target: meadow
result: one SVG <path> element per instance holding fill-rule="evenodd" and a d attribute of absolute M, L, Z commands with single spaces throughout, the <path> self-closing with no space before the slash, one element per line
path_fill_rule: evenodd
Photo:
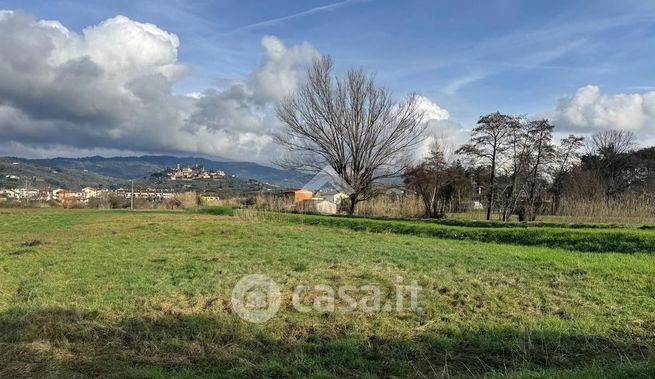
<path fill-rule="evenodd" d="M 546 222 L 531 225 L 449 220 L 439 222 L 368 219 L 254 212 L 114 211 L 44 209 L 0 210 L 0 377 L 150 377 L 172 378 L 231 377 L 351 377 L 648 378 L 655 376 L 655 234 L 651 227 L 595 224 L 587 225 Z M 422 312 L 298 312 L 292 305 L 291 291 L 296 285 L 375 285 L 390 295 L 399 281 L 416 281 L 422 288 L 417 299 Z M 269 321 L 257 324 L 244 321 L 233 312 L 230 299 L 234 285 L 247 274 L 265 274 L 274 280 L 282 291 L 281 308 Z"/>

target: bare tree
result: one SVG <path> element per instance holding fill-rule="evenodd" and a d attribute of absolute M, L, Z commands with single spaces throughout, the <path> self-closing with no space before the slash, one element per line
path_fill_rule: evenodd
<path fill-rule="evenodd" d="M 458 153 L 468 156 L 489 166 L 489 180 L 487 192 L 487 204 L 486 219 L 489 220 L 494 206 L 496 185 L 495 181 L 500 157 L 507 150 L 507 140 L 510 130 L 509 126 L 515 123 L 514 117 L 497 112 L 480 117 L 476 127 L 472 130 L 470 143 L 464 145 L 458 149 Z"/>
<path fill-rule="evenodd" d="M 529 121 L 527 131 L 529 138 L 531 158 L 530 170 L 528 180 L 527 207 L 529 221 L 534 221 L 536 218 L 543 202 L 538 200 L 541 198 L 546 187 L 545 173 L 548 166 L 554 159 L 555 149 L 552 143 L 552 137 L 554 126 L 549 120 L 545 119 Z"/>
<path fill-rule="evenodd" d="M 505 184 L 500 191 L 500 216 L 503 221 L 508 221 L 511 215 L 516 209 L 520 197 L 523 193 L 525 188 L 528 169 L 530 149 L 531 149 L 528 125 L 522 117 L 515 117 L 507 120 L 506 128 L 508 128 L 507 141 L 507 148 L 505 152 L 506 157 L 502 160 L 501 169 L 505 172 L 504 179 Z"/>
<path fill-rule="evenodd" d="M 553 213 L 557 214 L 559 211 L 564 183 L 565 177 L 574 166 L 577 163 L 579 163 L 579 151 L 583 145 L 584 137 L 579 137 L 572 134 L 561 140 L 560 144 L 554 154 L 554 162 L 552 174 L 552 184 L 551 191 L 553 195 Z"/>
<path fill-rule="evenodd" d="M 277 108 L 277 115 L 284 125 L 283 131 L 275 136 L 275 140 L 288 149 L 290 155 L 280 162 L 283 167 L 311 172 L 318 172 L 327 166 L 331 167 L 352 190 L 350 197 L 350 214 L 355 213 L 357 203 L 372 197 L 374 183 L 382 179 L 399 175 L 405 167 L 410 150 L 421 142 L 425 126 L 422 122 L 422 113 L 418 108 L 416 96 L 412 95 L 401 102 L 395 102 L 388 90 L 376 86 L 371 75 L 360 69 L 352 69 L 343 76 L 333 75 L 333 61 L 329 56 L 316 60 L 308 69 L 306 82 L 291 96 L 282 101 Z"/>
<path fill-rule="evenodd" d="M 448 165 L 445 152 L 446 148 L 441 145 L 439 141 L 435 140 L 428 156 L 420 164 L 408 167 L 405 171 L 403 175 L 404 182 L 407 188 L 417 193 L 423 202 L 426 216 L 432 218 L 441 218 L 445 217 L 445 212 L 444 208 L 445 204 L 444 188 L 450 183 L 451 176 L 447 169 Z"/>
<path fill-rule="evenodd" d="M 612 159 L 616 156 L 630 152 L 636 147 L 636 137 L 633 132 L 622 130 L 607 130 L 595 133 L 592 137 L 588 149 L 589 152 L 597 154 L 607 159 Z"/>
<path fill-rule="evenodd" d="M 629 171 L 630 153 L 636 148 L 636 137 L 633 132 L 622 130 L 608 130 L 595 133 L 592 137 L 590 142 L 587 146 L 587 153 L 584 159 L 588 167 L 597 172 L 597 175 L 602 179 L 606 200 L 622 192 L 632 184 L 631 176 L 624 176 Z"/>

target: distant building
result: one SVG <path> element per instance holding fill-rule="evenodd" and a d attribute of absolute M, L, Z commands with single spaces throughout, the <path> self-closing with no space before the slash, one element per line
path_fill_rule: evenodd
<path fill-rule="evenodd" d="M 39 189 L 39 194 L 37 198 L 37 200 L 42 201 L 49 201 L 56 200 L 51 191 L 45 189 L 41 189 L 40 191 Z"/>
<path fill-rule="evenodd" d="M 155 189 L 148 189 L 140 191 L 135 191 L 133 194 L 135 199 L 161 200 L 172 198 L 174 195 L 173 193 L 160 191 Z M 132 195 L 132 192 L 127 191 L 129 192 L 125 192 L 125 197 L 129 199 Z"/>
<path fill-rule="evenodd" d="M 403 195 L 405 192 L 405 190 L 400 188 L 397 188 L 393 187 L 395 188 L 390 188 L 385 191 L 385 193 L 386 195 L 397 196 Z"/>
<path fill-rule="evenodd" d="M 19 188 L 14 191 L 18 192 L 20 198 L 22 199 L 33 200 L 37 199 L 37 198 L 39 194 L 39 190 L 35 189 L 21 188 Z"/>
<path fill-rule="evenodd" d="M 16 191 L 8 189 L 1 189 L 0 192 L 0 197 L 7 199 L 17 200 L 20 199 L 20 196 Z"/>
<path fill-rule="evenodd" d="M 87 199 L 89 199 L 97 197 L 98 195 L 99 190 L 96 189 L 91 187 L 86 187 L 81 190 L 84 194 L 84 198 Z"/>
<path fill-rule="evenodd" d="M 282 192 L 282 196 L 295 202 L 299 202 L 308 200 L 312 200 L 314 196 L 314 192 L 309 190 L 303 189 L 293 189 Z"/>
<path fill-rule="evenodd" d="M 215 193 L 211 193 L 207 192 L 199 196 L 204 205 L 216 205 L 220 202 L 220 197 Z"/>
<path fill-rule="evenodd" d="M 60 199 L 59 198 L 59 194 L 66 190 L 59 188 L 51 191 L 51 196 L 56 200 Z"/>
<path fill-rule="evenodd" d="M 57 193 L 57 199 L 60 201 L 81 201 L 85 200 L 85 196 L 84 192 L 80 191 L 66 190 L 62 190 Z"/>
<path fill-rule="evenodd" d="M 475 210 L 481 210 L 485 209 L 484 205 L 479 201 L 473 201 L 472 204 L 472 209 Z"/>

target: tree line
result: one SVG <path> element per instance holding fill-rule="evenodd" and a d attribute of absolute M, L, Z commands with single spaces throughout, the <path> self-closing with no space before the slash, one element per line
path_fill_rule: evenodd
<path fill-rule="evenodd" d="M 381 181 L 401 177 L 407 189 L 417 194 L 423 202 L 426 217 L 445 217 L 447 212 L 469 209 L 472 201 L 484 206 L 487 220 L 498 214 L 499 220 L 508 221 L 513 214 L 523 221 L 531 221 L 543 214 L 557 214 L 562 206 L 562 199 L 572 194 L 596 200 L 610 201 L 629 193 L 650 196 L 655 188 L 655 148 L 638 149 L 634 133 L 618 130 L 601 131 L 587 139 L 573 134 L 556 142 L 553 135 L 556 127 L 547 119 L 535 119 L 496 112 L 480 117 L 466 144 L 454 148 L 436 139 L 428 156 L 419 163 L 411 163 L 412 151 L 424 140 L 425 125 L 416 94 L 395 102 L 389 90 L 375 84 L 372 76 L 361 69 L 352 69 L 341 75 L 335 75 L 333 61 L 329 56 L 315 60 L 306 73 L 306 80 L 296 92 L 278 104 L 276 113 L 285 127 L 274 137 L 289 153 L 277 163 L 286 168 L 314 172 L 329 168 L 352 190 L 349 194 L 349 213 L 355 213 L 357 204 L 376 195 Z"/>
<path fill-rule="evenodd" d="M 556 142 L 553 136 L 555 126 L 547 119 L 530 120 L 524 116 L 514 116 L 496 112 L 481 117 L 471 133 L 469 142 L 457 148 L 457 158 L 448 162 L 443 159 L 443 145 L 436 141 L 428 157 L 418 164 L 410 166 L 403 175 L 406 186 L 421 197 L 425 205 L 425 212 L 427 217 L 446 217 L 445 209 L 463 210 L 462 199 L 470 203 L 471 199 L 479 199 L 484 206 L 486 219 L 491 219 L 495 213 L 501 221 L 508 221 L 513 214 L 521 221 L 533 221 L 541 214 L 560 214 L 563 198 L 569 197 L 581 200 L 611 202 L 629 194 L 651 198 L 655 190 L 655 147 L 638 149 L 635 136 L 632 132 L 621 130 L 599 131 L 587 139 L 573 134 Z"/>

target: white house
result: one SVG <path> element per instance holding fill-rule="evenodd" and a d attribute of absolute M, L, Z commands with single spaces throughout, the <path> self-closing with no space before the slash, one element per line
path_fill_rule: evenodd
<path fill-rule="evenodd" d="M 1 189 L 0 192 L 0 196 L 9 199 L 20 199 L 20 196 L 16 191 L 8 189 Z"/>
<path fill-rule="evenodd" d="M 39 191 L 35 189 L 21 188 L 19 188 L 15 190 L 19 194 L 20 198 L 25 199 L 36 199 L 39 195 Z"/>
<path fill-rule="evenodd" d="M 342 192 L 334 191 L 330 191 L 326 192 L 321 192 L 318 197 L 322 198 L 322 199 L 333 203 L 339 205 L 344 199 L 348 199 L 348 195 Z"/>

